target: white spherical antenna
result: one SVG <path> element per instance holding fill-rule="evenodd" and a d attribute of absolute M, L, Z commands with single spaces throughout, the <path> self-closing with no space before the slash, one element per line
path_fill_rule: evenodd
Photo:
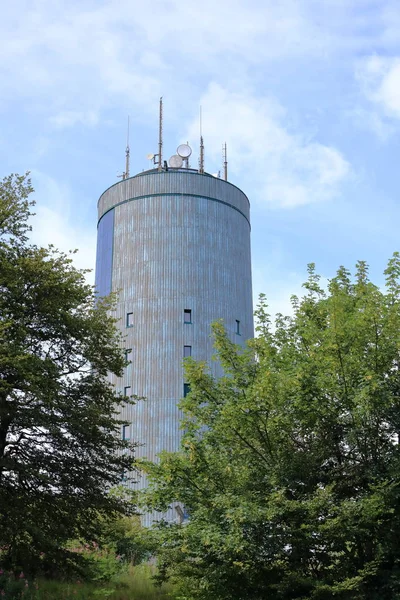
<path fill-rule="evenodd" d="M 183 160 L 181 156 L 177 155 L 174 155 L 170 157 L 169 162 L 169 166 L 172 168 L 181 168 L 183 165 Z"/>
<path fill-rule="evenodd" d="M 149 160 L 153 160 L 155 155 L 151 153 L 149 154 L 147 154 L 147 159 Z"/>
<path fill-rule="evenodd" d="M 185 144 L 182 144 L 178 146 L 177 150 L 177 154 L 184 159 L 185 159 L 189 158 L 192 153 L 192 150 L 189 145 Z"/>

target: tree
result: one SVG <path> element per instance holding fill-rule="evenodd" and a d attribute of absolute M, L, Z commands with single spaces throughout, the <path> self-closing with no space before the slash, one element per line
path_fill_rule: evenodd
<path fill-rule="evenodd" d="M 109 315 L 112 299 L 95 301 L 94 291 L 85 281 L 85 272 L 74 268 L 71 258 L 53 248 L 40 248 L 29 243 L 28 237 L 32 189 L 28 177 L 10 175 L 0 185 L 0 566 L 24 571 L 65 566 L 74 562 L 74 555 L 65 549 L 65 541 L 70 538 L 94 541 L 104 520 L 116 518 L 129 510 L 128 502 L 118 494 L 110 493 L 110 488 L 120 483 L 123 472 L 130 470 L 131 460 L 128 443 L 121 440 L 119 421 L 115 411 L 117 406 L 130 400 L 117 394 L 107 380 L 107 372 L 121 375 L 125 364 L 121 341 L 113 319 Z"/>
<path fill-rule="evenodd" d="M 221 324 L 214 325 L 217 354 L 227 375 L 218 381 L 209 376 L 206 365 L 187 360 L 186 369 L 192 392 L 181 402 L 184 432 L 181 452 L 161 455 L 160 463 L 142 465 L 152 476 L 152 486 L 145 499 L 149 507 L 162 510 L 172 501 L 184 504 L 190 516 L 184 525 L 159 523 L 159 580 L 174 580 L 185 599 L 319 599 L 376 600 L 400 598 L 400 483 L 399 444 L 400 422 L 400 257 L 395 253 L 386 270 L 386 291 L 369 282 L 366 263 L 358 263 L 354 279 L 341 267 L 324 292 L 311 264 L 304 298 L 292 298 L 294 316 L 277 315 L 275 327 L 271 327 L 264 296 L 257 311 L 259 335 L 243 353 L 228 339 Z"/>

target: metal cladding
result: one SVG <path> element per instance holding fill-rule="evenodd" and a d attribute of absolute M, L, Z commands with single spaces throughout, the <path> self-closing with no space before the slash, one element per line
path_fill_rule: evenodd
<path fill-rule="evenodd" d="M 242 344 L 253 335 L 253 318 L 251 274 L 249 201 L 243 192 L 229 182 L 189 169 L 160 171 L 153 169 L 110 186 L 100 197 L 96 273 L 96 288 L 101 296 L 112 290 L 119 293 L 116 313 L 131 363 L 122 377 L 111 380 L 119 391 L 147 398 L 133 406 L 125 408 L 120 415 L 131 423 L 125 436 L 143 445 L 137 449 L 136 455 L 154 460 L 162 450 L 178 451 L 181 437 L 180 416 L 177 403 L 184 394 L 184 379 L 183 362 L 184 354 L 190 354 L 194 359 L 207 361 L 213 373 L 219 375 L 219 367 L 211 358 L 214 352 L 210 329 L 211 322 L 222 319 L 232 341 Z M 167 519 L 177 519 L 177 513 L 172 509 Z M 151 524 L 151 515 L 143 518 L 144 525 Z M 138 485 L 145 488 L 146 481 L 144 477 Z"/>

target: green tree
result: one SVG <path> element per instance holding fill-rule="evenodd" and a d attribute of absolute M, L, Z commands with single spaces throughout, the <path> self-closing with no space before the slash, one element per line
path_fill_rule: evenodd
<path fill-rule="evenodd" d="M 217 352 L 226 376 L 217 381 L 208 374 L 206 366 L 188 359 L 186 369 L 192 392 L 181 401 L 185 432 L 180 453 L 162 455 L 159 465 L 143 464 L 154 481 L 145 501 L 152 508 L 161 510 L 173 501 L 183 503 L 190 516 L 184 525 L 159 523 L 159 578 L 175 581 L 185 599 L 321 599 L 376 600 L 400 598 L 400 466 L 399 462 L 400 402 L 400 258 L 396 253 L 387 265 L 385 291 L 369 281 L 366 263 L 358 263 L 354 278 L 342 267 L 324 292 L 311 264 L 304 298 L 293 297 L 293 317 L 278 315 L 272 328 L 263 296 L 257 312 L 259 335 L 243 353 L 227 337 L 221 324 L 213 325 Z"/>
<path fill-rule="evenodd" d="M 139 515 L 125 516 L 111 523 L 106 523 L 104 529 L 101 540 L 101 546 L 113 550 L 123 563 L 128 563 L 132 565 L 137 565 L 149 559 L 156 549 L 157 538 L 152 530 L 142 526 Z"/>
<path fill-rule="evenodd" d="M 121 424 L 115 412 L 117 405 L 131 401 L 117 394 L 105 378 L 108 372 L 121 376 L 125 363 L 121 341 L 113 319 L 108 315 L 113 300 L 95 301 L 94 291 L 85 281 L 85 272 L 75 269 L 70 257 L 51 248 L 40 248 L 30 244 L 28 238 L 32 188 L 28 177 L 11 175 L 0 182 L 0 566 L 17 570 L 54 569 L 73 564 L 78 557 L 64 548 L 68 538 L 94 541 L 100 534 L 105 520 L 116 518 L 128 511 L 128 502 L 120 495 L 110 492 L 110 488 L 120 483 L 123 472 L 130 469 L 131 460 L 129 444 L 121 440 L 120 430 Z"/>

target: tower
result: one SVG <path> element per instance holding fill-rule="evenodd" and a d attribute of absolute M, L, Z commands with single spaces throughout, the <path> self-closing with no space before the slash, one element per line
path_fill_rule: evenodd
<path fill-rule="evenodd" d="M 114 378 L 113 384 L 127 395 L 136 394 L 147 399 L 125 409 L 121 416 L 131 423 L 121 434 L 142 444 L 136 454 L 154 460 L 161 450 L 174 451 L 178 449 L 181 436 L 178 402 L 188 391 L 184 377 L 183 359 L 187 356 L 206 361 L 217 375 L 218 365 L 212 362 L 213 342 L 210 336 L 210 323 L 222 318 L 229 335 L 234 342 L 242 344 L 253 335 L 253 318 L 251 274 L 249 201 L 241 190 L 229 182 L 189 167 L 189 146 L 183 145 L 169 162 L 171 166 L 158 164 L 153 168 L 114 184 L 101 195 L 98 204 L 98 233 L 96 271 L 96 289 L 102 297 L 113 291 L 118 292 L 117 313 L 118 323 L 125 338 L 127 358 L 131 361 L 122 378 Z M 179 516 L 172 508 L 167 518 L 175 519 Z M 147 482 L 143 477 L 138 485 L 143 488 Z"/>

